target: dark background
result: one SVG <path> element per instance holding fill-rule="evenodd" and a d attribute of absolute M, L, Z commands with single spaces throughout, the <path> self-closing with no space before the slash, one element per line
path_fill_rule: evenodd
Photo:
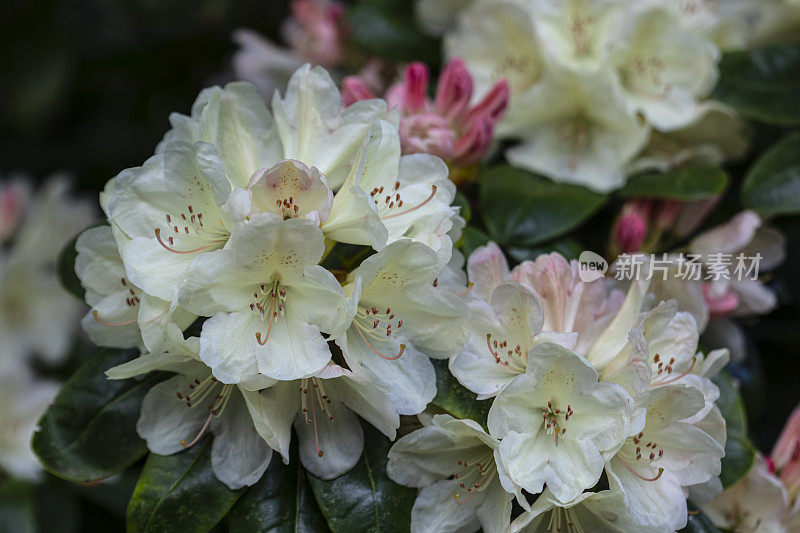
<path fill-rule="evenodd" d="M 0 12 L 0 177 L 21 170 L 39 181 L 57 169 L 70 171 L 80 189 L 92 196 L 121 169 L 139 165 L 150 156 L 168 126 L 168 113 L 175 111 L 187 113 L 202 87 L 231 79 L 229 63 L 235 47 L 229 36 L 235 28 L 249 27 L 278 40 L 279 27 L 287 12 L 287 1 L 227 0 L 133 0 L 129 1 L 95 0 L 4 0 Z M 744 322 L 752 343 L 750 361 L 734 372 L 744 385 L 754 442 L 767 453 L 789 413 L 800 399 L 797 375 L 800 371 L 800 221 L 782 218 L 775 223 L 785 231 L 789 244 L 787 262 L 772 276 L 771 285 L 777 290 L 783 306 L 769 316 Z M 756 127 L 750 158 L 781 136 L 782 131 Z M 728 194 L 715 217 L 721 221 L 739 209 L 735 193 Z M 618 204 L 611 203 L 599 217 L 607 229 Z M 589 238 L 598 224 L 592 223 L 576 234 L 578 240 Z M 741 176 L 750 161 L 729 168 L 734 179 Z M 91 521 L 105 522 L 100 510 Z"/>

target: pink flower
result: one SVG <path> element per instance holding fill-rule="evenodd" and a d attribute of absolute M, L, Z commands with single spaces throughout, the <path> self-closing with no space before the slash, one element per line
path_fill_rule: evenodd
<path fill-rule="evenodd" d="M 792 413 L 786 423 L 772 451 L 770 458 L 774 466 L 774 469 L 786 486 L 791 496 L 800 491 L 800 407 L 797 407 Z"/>
<path fill-rule="evenodd" d="M 709 318 L 712 320 L 723 318 L 733 312 L 739 306 L 740 300 L 737 294 L 732 290 L 727 290 L 724 294 L 716 295 L 711 285 L 704 283 L 702 287 L 704 298 L 709 311 Z"/>
<path fill-rule="evenodd" d="M 445 67 L 440 77 L 434 100 L 428 99 L 429 69 L 425 64 L 417 62 L 410 64 L 405 68 L 402 81 L 390 87 L 384 96 L 389 106 L 398 109 L 401 115 L 400 131 L 403 154 L 426 153 L 437 155 L 455 166 L 464 167 L 478 162 L 484 157 L 490 148 L 495 126 L 505 112 L 508 105 L 509 95 L 508 83 L 504 80 L 499 82 L 474 106 L 469 105 L 473 95 L 473 79 L 460 59 L 452 59 Z M 347 105 L 372 96 L 365 83 L 357 78 L 351 77 L 344 80 L 343 89 L 343 103 Z"/>
<path fill-rule="evenodd" d="M 340 64 L 343 59 L 343 29 L 342 22 L 344 11 L 343 3 L 333 0 L 291 0 L 291 16 L 284 25 L 283 30 L 284 37 L 291 47 L 302 57 L 316 64 L 328 67 Z"/>

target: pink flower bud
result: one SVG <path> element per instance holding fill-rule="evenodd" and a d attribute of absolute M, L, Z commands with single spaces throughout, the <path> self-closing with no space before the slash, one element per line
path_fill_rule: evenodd
<path fill-rule="evenodd" d="M 375 98 L 375 96 L 369 88 L 366 83 L 356 76 L 349 76 L 344 78 L 342 85 L 342 103 L 344 107 L 349 106 L 358 101 Z"/>
<path fill-rule="evenodd" d="M 475 163 L 481 160 L 488 150 L 491 145 L 494 127 L 493 123 L 489 116 L 483 115 L 474 120 L 469 129 L 458 138 L 455 143 L 452 156 L 454 163 L 459 166 L 467 166 Z"/>
<path fill-rule="evenodd" d="M 509 86 L 507 81 L 504 79 L 495 84 L 490 90 L 468 113 L 464 123 L 468 124 L 479 116 L 488 116 L 492 121 L 494 125 L 501 119 L 507 108 L 510 96 Z"/>
<path fill-rule="evenodd" d="M 708 284 L 703 284 L 702 289 L 706 304 L 709 310 L 709 318 L 713 320 L 725 317 L 735 310 L 739 306 L 740 300 L 737 294 L 730 289 L 721 295 L 714 295 Z"/>
<path fill-rule="evenodd" d="M 427 66 L 420 62 L 414 62 L 407 66 L 404 71 L 403 90 L 403 101 L 402 110 L 408 113 L 414 113 L 424 111 L 427 107 L 427 91 L 429 76 L 429 71 Z"/>
<path fill-rule="evenodd" d="M 468 106 L 472 96 L 473 86 L 473 81 L 462 60 L 454 59 L 447 64 L 440 77 L 435 98 L 435 110 L 450 121 L 460 116 Z"/>
<path fill-rule="evenodd" d="M 796 407 L 787 421 L 772 451 L 770 458 L 773 461 L 775 469 L 786 485 L 790 493 L 796 493 L 800 487 L 800 407 Z"/>
<path fill-rule="evenodd" d="M 630 253 L 639 251 L 648 232 L 651 206 L 649 201 L 645 200 L 634 200 L 625 204 L 614 228 L 614 241 L 618 250 L 622 253 Z"/>
<path fill-rule="evenodd" d="M 681 211 L 684 204 L 680 201 L 674 200 L 663 200 L 657 204 L 655 216 L 655 226 L 661 229 L 666 229 L 672 227 Z"/>
<path fill-rule="evenodd" d="M 425 153 L 432 154 L 448 160 L 452 157 L 455 140 L 455 133 L 445 119 L 434 113 L 425 113 L 401 118 L 399 128 L 402 154 Z"/>

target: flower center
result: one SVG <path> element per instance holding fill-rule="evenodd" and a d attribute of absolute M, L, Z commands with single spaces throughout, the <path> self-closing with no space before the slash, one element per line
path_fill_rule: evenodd
<path fill-rule="evenodd" d="M 188 205 L 186 210 L 176 214 L 165 213 L 166 226 L 162 233 L 162 228 L 155 228 L 154 233 L 160 245 L 168 251 L 178 254 L 189 254 L 199 252 L 211 248 L 217 249 L 223 246 L 228 239 L 229 233 L 221 228 L 216 228 L 204 222 L 203 213 L 195 210 L 192 205 Z M 199 241 L 205 244 L 189 250 L 182 250 L 174 248 L 176 241 L 186 241 L 188 245 L 195 245 Z"/>
<path fill-rule="evenodd" d="M 548 526 L 545 531 L 549 533 L 552 532 L 568 532 L 583 533 L 584 529 L 580 525 L 576 519 L 576 512 L 571 508 L 556 507 L 552 508 L 551 517 Z"/>
<path fill-rule="evenodd" d="M 661 378 L 665 378 L 660 381 L 651 382 L 651 387 L 654 387 L 673 383 L 681 379 L 690 373 L 693 369 L 696 363 L 697 358 L 693 356 L 690 366 L 684 371 L 678 375 L 674 376 L 672 375 L 674 370 L 675 358 L 671 357 L 667 363 L 657 352 L 653 358 L 653 379 L 661 377 Z"/>
<path fill-rule="evenodd" d="M 562 143 L 568 146 L 571 155 L 568 162 L 569 167 L 574 170 L 577 166 L 582 152 L 588 147 L 590 140 L 590 124 L 583 116 L 578 115 L 562 122 L 556 127 L 555 133 L 558 140 Z"/>
<path fill-rule="evenodd" d="M 415 206 L 404 210 L 402 209 L 404 202 L 399 190 L 400 186 L 400 181 L 396 181 L 392 190 L 384 192 L 384 186 L 374 188 L 369 193 L 380 215 L 381 220 L 385 220 L 395 218 L 415 211 L 421 208 L 432 200 L 437 192 L 437 185 L 432 185 L 432 190 L 429 196 Z"/>
<path fill-rule="evenodd" d="M 262 332 L 255 332 L 256 341 L 262 346 L 266 345 L 271 332 L 273 322 L 279 317 L 285 316 L 285 305 L 287 294 L 286 290 L 282 288 L 278 279 L 275 279 L 269 284 L 261 282 L 253 293 L 254 297 L 254 301 L 250 303 L 250 307 L 251 311 L 262 319 L 268 322 L 266 333 L 262 341 Z"/>
<path fill-rule="evenodd" d="M 518 343 L 513 348 L 509 348 L 508 339 L 499 340 L 493 339 L 491 333 L 486 333 L 487 344 L 490 354 L 494 357 L 496 364 L 503 366 L 517 373 L 524 373 L 527 365 L 527 354 Z"/>
<path fill-rule="evenodd" d="M 204 379 L 194 378 L 184 393 L 176 392 L 176 396 L 178 400 L 184 402 L 187 408 L 191 409 L 199 405 L 206 405 L 209 412 L 207 419 L 198 434 L 187 444 L 186 439 L 181 439 L 180 443 L 183 447 L 188 448 L 198 442 L 208 428 L 212 419 L 220 416 L 227 405 L 234 389 L 234 385 L 227 385 L 219 382 L 212 374 Z"/>
<path fill-rule="evenodd" d="M 639 434 L 628 438 L 622 448 L 618 453 L 618 457 L 629 471 L 636 476 L 646 481 L 655 481 L 661 476 L 664 470 L 663 468 L 652 466 L 663 457 L 664 450 L 656 440 L 647 438 L 644 432 L 640 432 Z M 647 473 L 653 468 L 658 468 L 657 473 L 651 475 Z"/>
<path fill-rule="evenodd" d="M 124 277 L 120 278 L 120 283 L 125 291 L 126 305 L 129 308 L 136 308 L 139 304 L 142 291 L 134 286 Z M 91 311 L 94 319 L 101 324 L 112 327 L 126 326 L 137 322 L 138 318 L 133 319 L 121 322 L 109 322 L 104 320 L 98 315 L 98 311 L 96 309 Z"/>
<path fill-rule="evenodd" d="M 301 393 L 301 411 L 304 417 L 306 424 L 313 424 L 316 448 L 319 457 L 324 456 L 324 451 L 320 448 L 319 441 L 317 423 L 317 416 L 321 416 L 329 422 L 333 422 L 335 418 L 330 411 L 328 407 L 332 402 L 325 390 L 321 380 L 312 377 L 301 380 L 301 384 L 299 388 Z M 311 397 L 309 400 L 309 384 L 310 386 Z"/>
<path fill-rule="evenodd" d="M 554 401 L 549 401 L 547 407 L 541 408 L 546 433 L 554 436 L 555 446 L 558 446 L 558 439 L 566 434 L 567 427 L 567 423 L 570 417 L 574 415 L 574 411 L 569 404 L 564 412 L 556 405 Z"/>
<path fill-rule="evenodd" d="M 458 469 L 453 473 L 453 477 L 458 483 L 458 487 L 454 495 L 454 499 L 458 505 L 466 504 L 475 494 L 485 489 L 494 478 L 497 471 L 494 458 L 493 450 L 489 449 L 486 453 L 471 462 L 467 460 L 457 459 Z"/>
<path fill-rule="evenodd" d="M 389 306 L 384 313 L 375 306 L 370 307 L 359 305 L 353 324 L 356 330 L 372 352 L 384 359 L 389 360 L 394 360 L 399 358 L 403 353 L 405 348 L 405 344 L 400 344 L 400 349 L 399 353 L 393 356 L 388 356 L 384 355 L 374 348 L 370 340 L 374 341 L 382 341 L 392 336 L 393 327 L 395 331 L 399 329 L 403 326 L 403 320 L 396 316 Z"/>

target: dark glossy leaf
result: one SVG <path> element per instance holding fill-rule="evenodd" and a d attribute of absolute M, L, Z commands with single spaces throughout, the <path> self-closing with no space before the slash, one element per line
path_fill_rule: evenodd
<path fill-rule="evenodd" d="M 800 133 L 795 133 L 788 136 L 773 146 L 760 157 L 749 170 L 742 185 L 742 202 L 746 207 L 767 215 L 795 214 L 800 213 Z"/>
<path fill-rule="evenodd" d="M 421 32 L 416 26 L 413 15 L 413 4 L 404 0 L 400 2 L 373 0 L 351 4 L 346 15 L 349 29 L 348 42 L 359 53 L 377 56 L 391 61 L 404 62 L 415 60 L 421 60 L 435 68 L 439 59 L 439 41 Z"/>
<path fill-rule="evenodd" d="M 483 219 L 490 238 L 500 244 L 517 247 L 527 247 L 550 240 L 570 231 L 585 221 L 603 205 L 607 197 L 576 185 L 560 184 L 509 166 L 499 166 L 491 169 L 482 175 L 480 195 Z"/>
<path fill-rule="evenodd" d="M 6 532 L 33 533 L 37 530 L 35 511 L 34 486 L 29 483 L 12 479 L 6 479 L 0 486 L 0 531 Z"/>
<path fill-rule="evenodd" d="M 727 173 L 719 168 L 707 166 L 693 166 L 674 170 L 664 173 L 655 173 L 642 175 L 631 178 L 618 193 L 621 197 L 636 197 L 659 198 L 687 201 L 694 201 L 708 198 L 722 194 L 727 186 L 728 180 Z"/>
<path fill-rule="evenodd" d="M 746 437 L 740 437 L 729 433 L 725 448 L 725 456 L 722 460 L 722 470 L 719 476 L 723 486 L 726 488 L 734 484 L 745 476 L 752 466 L 754 462 L 757 451 Z"/>
<path fill-rule="evenodd" d="M 555 252 L 559 253 L 568 259 L 577 259 L 583 249 L 580 243 L 574 239 L 570 238 L 564 238 L 535 247 L 508 247 L 506 251 L 509 257 L 519 262 L 527 260 L 534 260 L 540 255 Z"/>
<path fill-rule="evenodd" d="M 388 478 L 385 472 L 388 452 L 393 443 L 377 430 L 368 424 L 362 423 L 364 434 L 364 450 L 360 460 L 352 470 L 333 480 L 323 481 L 309 474 L 308 479 L 317 502 L 333 533 L 350 533 L 358 531 L 365 531 L 387 533 L 410 531 L 410 516 L 416 493 L 414 489 L 396 484 Z"/>
<path fill-rule="evenodd" d="M 77 236 L 66 244 L 59 254 L 56 265 L 56 272 L 58 276 L 60 284 L 71 294 L 80 300 L 84 302 L 85 294 L 85 289 L 83 288 L 79 279 L 75 272 L 75 262 L 77 255 L 75 247 Z"/>
<path fill-rule="evenodd" d="M 463 230 L 461 239 L 458 244 L 463 254 L 467 257 L 478 247 L 486 245 L 490 239 L 484 232 L 472 226 L 468 226 Z"/>
<path fill-rule="evenodd" d="M 164 377 L 160 374 L 149 375 L 140 381 L 131 380 L 117 381 L 107 380 L 104 374 L 105 370 L 129 360 L 135 356 L 135 350 L 121 350 L 103 349 L 86 360 L 63 386 L 53 403 L 39 421 L 39 430 L 33 435 L 32 446 L 40 461 L 53 474 L 69 480 L 83 482 L 105 478 L 122 471 L 144 455 L 147 448 L 136 432 L 135 426 L 139 416 L 140 405 L 148 389 Z"/>
<path fill-rule="evenodd" d="M 239 500 L 233 508 L 229 516 L 229 530 L 244 533 L 263 533 L 267 532 L 282 533 L 296 532 L 301 533 L 323 533 L 329 531 L 326 521 L 318 507 L 308 482 L 306 473 L 299 461 L 297 454 L 293 451 L 289 465 L 285 465 L 278 454 L 273 454 L 270 466 L 258 483 L 249 489 Z"/>
<path fill-rule="evenodd" d="M 720 392 L 720 396 L 716 402 L 716 404 L 726 422 L 726 430 L 728 434 L 742 438 L 747 435 L 747 417 L 743 401 L 739 392 L 734 385 L 733 381 L 727 371 L 722 371 L 713 380 Z"/>
<path fill-rule="evenodd" d="M 202 440 L 187 450 L 168 456 L 150 454 L 128 505 L 126 520 L 128 533 L 175 531 L 184 533 L 208 531 L 226 515 L 244 490 L 232 491 L 215 477 L 211 464 L 212 437 L 207 436 Z"/>
<path fill-rule="evenodd" d="M 486 421 L 492 400 L 476 400 L 476 394 L 459 383 L 455 377 L 449 372 L 447 360 L 432 360 L 436 374 L 437 393 L 431 403 L 457 418 L 472 419 L 486 427 Z"/>
<path fill-rule="evenodd" d="M 724 55 L 720 63 L 720 80 L 713 94 L 714 98 L 731 106 L 741 113 L 760 122 L 786 126 L 800 125 L 800 45 L 766 47 L 756 50 L 731 52 Z"/>
<path fill-rule="evenodd" d="M 39 531 L 49 533 L 72 533 L 80 530 L 80 503 L 75 490 L 76 485 L 69 483 L 49 475 L 44 482 L 37 485 L 35 491 L 36 518 Z"/>

